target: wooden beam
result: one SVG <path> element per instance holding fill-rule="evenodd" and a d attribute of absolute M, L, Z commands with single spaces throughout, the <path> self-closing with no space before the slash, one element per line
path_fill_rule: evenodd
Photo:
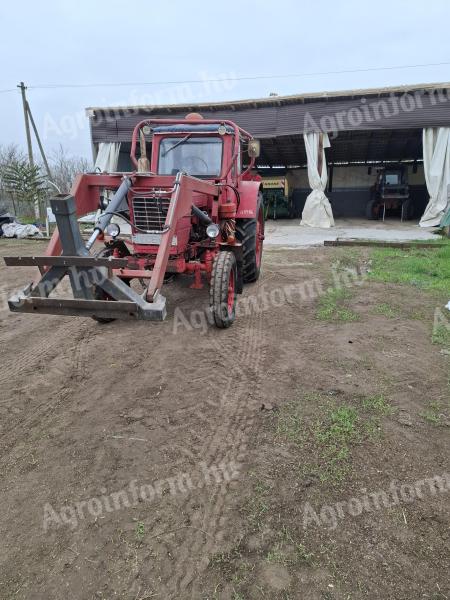
<path fill-rule="evenodd" d="M 356 246 L 381 247 L 407 249 L 418 248 L 441 248 L 447 245 L 443 243 L 412 242 L 392 242 L 376 240 L 342 240 L 339 239 L 335 240 L 324 240 L 324 246 Z"/>

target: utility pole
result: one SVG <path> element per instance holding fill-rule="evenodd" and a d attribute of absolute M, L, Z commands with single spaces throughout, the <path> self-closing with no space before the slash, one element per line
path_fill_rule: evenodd
<path fill-rule="evenodd" d="M 52 175 L 48 163 L 41 141 L 36 125 L 34 121 L 28 101 L 26 102 L 27 109 L 27 113 L 33 129 L 36 139 L 44 165 L 49 180 L 52 181 Z"/>
<path fill-rule="evenodd" d="M 23 81 L 17 86 L 21 91 L 25 124 L 28 151 L 29 163 L 32 168 L 34 165 L 34 161 L 30 127 L 30 121 L 32 126 L 47 175 L 50 182 L 53 183 L 50 169 L 48 163 L 41 141 L 29 104 L 26 95 L 26 87 Z M 36 219 L 40 219 L 40 210 L 39 203 L 36 199 L 35 206 Z"/>
<path fill-rule="evenodd" d="M 32 145 L 30 127 L 29 122 L 28 105 L 26 95 L 26 85 L 22 82 L 17 86 L 21 91 L 25 124 L 26 137 L 27 139 L 28 154 L 30 166 L 34 166 L 33 152 Z"/>

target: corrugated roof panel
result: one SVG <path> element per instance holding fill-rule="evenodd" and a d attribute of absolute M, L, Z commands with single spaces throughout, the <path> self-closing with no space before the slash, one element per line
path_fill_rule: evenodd
<path fill-rule="evenodd" d="M 202 110 L 202 115 L 206 118 L 219 119 L 230 119 L 257 137 L 263 138 L 296 135 L 309 131 L 363 131 L 420 128 L 431 126 L 446 126 L 450 124 L 450 101 L 446 91 L 441 91 L 439 96 L 418 92 L 412 94 L 373 99 L 363 102 L 364 98 L 321 100 L 309 103 L 293 103 L 276 106 L 259 106 L 248 108 L 221 110 Z M 130 141 L 133 129 L 137 122 L 145 118 L 184 118 L 187 112 L 155 112 L 148 109 L 137 111 L 121 111 L 116 116 L 113 112 L 97 113 L 91 118 L 92 136 L 94 142 L 109 141 Z"/>

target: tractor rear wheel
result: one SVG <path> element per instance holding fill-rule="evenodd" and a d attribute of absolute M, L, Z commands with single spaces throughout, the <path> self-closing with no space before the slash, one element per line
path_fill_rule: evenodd
<path fill-rule="evenodd" d="M 371 198 L 368 202 L 366 206 L 366 218 L 369 220 L 378 220 L 379 208 L 376 198 Z"/>
<path fill-rule="evenodd" d="M 213 316 L 215 325 L 219 328 L 228 328 L 235 320 L 236 293 L 237 271 L 237 265 L 234 253 L 229 251 L 221 251 L 216 256 L 213 263 L 210 285 L 210 306 Z"/>
<path fill-rule="evenodd" d="M 412 202 L 411 198 L 407 198 L 403 203 L 401 209 L 401 213 L 404 221 L 405 220 L 409 220 L 413 219 L 414 215 L 414 206 Z"/>
<path fill-rule="evenodd" d="M 251 219 L 236 219 L 236 236 L 238 241 L 242 243 L 243 251 L 243 279 L 244 283 L 248 283 L 256 281 L 259 277 L 261 264 L 264 233 L 264 222 L 263 195 L 259 192 L 256 213 L 256 217 Z"/>

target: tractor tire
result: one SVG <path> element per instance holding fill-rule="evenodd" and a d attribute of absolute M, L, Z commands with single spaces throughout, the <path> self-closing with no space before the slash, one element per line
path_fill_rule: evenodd
<path fill-rule="evenodd" d="M 237 268 L 236 258 L 233 252 L 227 251 L 221 251 L 214 258 L 210 283 L 210 306 L 214 320 L 215 325 L 219 328 L 227 328 L 231 326 L 235 319 Z"/>
<path fill-rule="evenodd" d="M 256 217 L 251 219 L 236 219 L 236 238 L 242 244 L 243 250 L 243 283 L 249 283 L 254 282 L 258 280 L 260 273 L 263 243 L 264 229 L 263 198 L 262 193 L 259 193 L 256 213 Z"/>
<path fill-rule="evenodd" d="M 414 206 L 412 201 L 410 197 L 403 202 L 401 210 L 402 210 L 403 218 L 405 220 L 409 220 L 413 219 L 414 215 Z"/>
<path fill-rule="evenodd" d="M 113 255 L 113 249 L 109 248 L 102 248 L 100 251 L 96 252 L 94 256 L 97 258 L 107 258 Z M 97 300 L 101 300 L 110 299 L 104 291 L 100 288 L 96 286 L 95 288 L 94 297 Z M 116 320 L 113 318 L 107 318 L 92 316 L 92 319 L 101 324 L 105 324 Z"/>
<path fill-rule="evenodd" d="M 375 209 L 376 204 L 376 199 L 370 199 L 367 204 L 366 207 L 366 218 L 369 220 L 377 220 L 378 218 L 378 210 L 376 213 L 374 209 Z"/>
<path fill-rule="evenodd" d="M 93 255 L 97 258 L 107 258 L 113 255 L 114 249 L 105 247 Z M 95 287 L 94 298 L 97 300 L 109 300 L 114 301 L 101 289 L 103 288 Z M 107 318 L 92 316 L 92 319 L 101 324 L 104 324 L 112 322 L 116 320 L 115 318 Z M 123 280 L 125 284 L 130 285 L 132 281 L 124 279 Z"/>

